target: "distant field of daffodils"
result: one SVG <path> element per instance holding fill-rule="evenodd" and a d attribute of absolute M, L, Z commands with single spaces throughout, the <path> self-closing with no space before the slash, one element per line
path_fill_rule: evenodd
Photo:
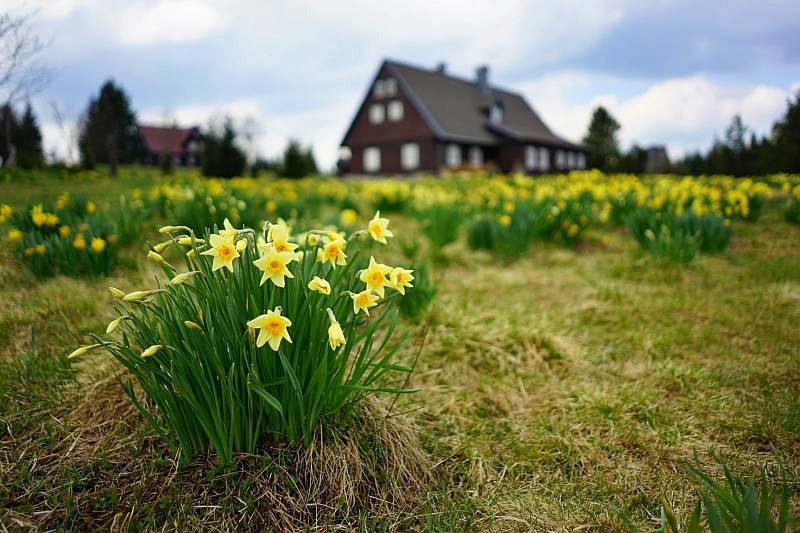
<path fill-rule="evenodd" d="M 800 176 L 636 176 L 585 171 L 555 176 L 465 174 L 372 180 L 245 178 L 209 179 L 184 169 L 166 177 L 156 170 L 130 167 L 114 180 L 101 171 L 0 171 L 0 529 L 308 529 L 539 531 L 543 530 L 788 531 L 800 524 Z"/>

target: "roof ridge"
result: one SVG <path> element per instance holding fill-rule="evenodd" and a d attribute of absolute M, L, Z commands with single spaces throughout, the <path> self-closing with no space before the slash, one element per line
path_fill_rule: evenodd
<path fill-rule="evenodd" d="M 389 59 L 385 59 L 384 63 L 398 67 L 412 69 L 426 74 L 435 75 L 439 75 L 454 81 L 474 86 L 478 85 L 476 81 L 460 76 L 450 74 L 446 71 L 440 72 L 434 69 L 428 69 L 405 62 Z M 494 85 L 489 84 L 489 89 L 494 92 L 503 93 L 515 96 L 521 96 L 518 92 Z"/>

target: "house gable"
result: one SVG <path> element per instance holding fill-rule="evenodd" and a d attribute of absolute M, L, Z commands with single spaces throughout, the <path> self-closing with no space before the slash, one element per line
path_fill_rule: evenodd
<path fill-rule="evenodd" d="M 433 136 L 434 132 L 425 116 L 425 110 L 420 110 L 418 102 L 406 83 L 399 80 L 390 65 L 384 62 L 379 69 L 372 81 L 347 131 L 341 144 L 345 146 L 372 144 L 429 138 Z M 395 80 L 396 86 L 396 92 L 391 95 L 380 96 L 375 94 L 376 82 L 382 82 L 389 79 Z M 374 105 L 382 108 L 383 120 L 379 123 L 373 123 L 370 119 L 370 109 Z M 397 105 L 396 101 L 402 105 L 402 118 L 394 121 L 390 115 L 389 109 L 390 105 Z"/>

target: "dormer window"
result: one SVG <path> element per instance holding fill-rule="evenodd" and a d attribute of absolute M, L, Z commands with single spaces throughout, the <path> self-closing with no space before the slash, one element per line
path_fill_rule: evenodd
<path fill-rule="evenodd" d="M 504 116 L 504 110 L 502 104 L 499 102 L 494 102 L 491 107 L 489 111 L 489 117 L 491 122 L 496 123 L 502 123 Z"/>

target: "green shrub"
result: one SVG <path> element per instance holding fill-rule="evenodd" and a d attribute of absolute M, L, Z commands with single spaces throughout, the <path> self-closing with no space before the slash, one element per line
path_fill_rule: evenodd
<path fill-rule="evenodd" d="M 788 202 L 784 211 L 784 217 L 787 222 L 795 224 L 800 224 L 800 198 L 796 197 L 792 197 Z"/>
<path fill-rule="evenodd" d="M 416 216 L 420 223 L 423 232 L 433 245 L 435 250 L 439 250 L 457 239 L 464 217 L 463 209 L 459 205 L 445 204 L 438 204 L 433 206 L 417 211 Z"/>
<path fill-rule="evenodd" d="M 474 250 L 495 250 L 495 243 L 496 223 L 492 215 L 482 214 L 471 221 L 467 226 L 467 242 L 469 247 Z"/>

